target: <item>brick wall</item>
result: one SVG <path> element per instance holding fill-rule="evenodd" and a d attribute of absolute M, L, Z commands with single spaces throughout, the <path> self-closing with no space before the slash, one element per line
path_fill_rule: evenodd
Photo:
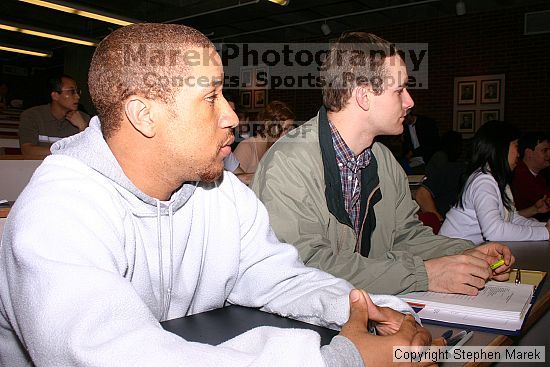
<path fill-rule="evenodd" d="M 312 90 L 280 89 L 282 90 L 273 90 L 269 92 L 269 100 L 279 100 L 285 102 L 292 108 L 295 113 L 297 121 L 306 121 L 316 114 L 322 102 L 322 97 L 321 90 L 316 89 Z"/>
<path fill-rule="evenodd" d="M 548 9 L 548 5 L 537 7 L 508 9 L 436 19 L 429 22 L 415 22 L 365 30 L 376 34 L 392 42 L 420 42 L 429 44 L 429 90 L 412 90 L 419 114 L 427 115 L 438 121 L 441 133 L 452 128 L 454 77 L 505 73 L 505 119 L 516 124 L 523 130 L 550 129 L 550 34 L 523 36 L 524 12 Z M 307 119 L 315 114 L 321 102 L 320 90 L 280 90 L 270 91 L 269 100 L 279 99 L 289 103 L 295 108 L 298 119 Z"/>

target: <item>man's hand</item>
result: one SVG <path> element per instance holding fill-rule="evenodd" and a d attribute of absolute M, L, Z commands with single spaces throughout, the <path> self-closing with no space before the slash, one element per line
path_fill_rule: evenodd
<path fill-rule="evenodd" d="M 529 218 L 534 216 L 538 214 L 542 214 L 546 213 L 550 211 L 550 198 L 549 198 L 545 195 L 540 199 L 538 200 L 531 206 L 518 211 L 519 214 L 524 217 Z"/>
<path fill-rule="evenodd" d="M 76 111 L 70 111 L 66 113 L 65 118 L 73 125 L 79 129 L 79 131 L 82 131 L 88 127 L 88 123 L 85 120 L 82 115 L 79 111 L 75 110 Z"/>
<path fill-rule="evenodd" d="M 515 261 L 515 258 L 508 246 L 500 243 L 493 242 L 489 242 L 467 250 L 462 254 L 473 256 L 485 261 L 489 266 L 501 259 L 504 259 L 505 264 L 492 271 L 491 279 L 499 281 L 504 281 L 508 280 L 511 268 Z"/>
<path fill-rule="evenodd" d="M 405 317 L 405 315 L 388 307 L 380 307 L 374 304 L 368 294 L 365 290 L 359 290 L 362 292 L 367 304 L 368 319 L 376 323 L 376 330 L 379 335 L 392 335 L 396 333 L 399 329 Z"/>
<path fill-rule="evenodd" d="M 394 346 L 427 346 L 431 344 L 431 335 L 426 329 L 417 324 L 414 318 L 410 315 L 400 317 L 402 320 L 397 331 L 393 335 L 381 336 L 371 335 L 368 331 L 369 309 L 369 301 L 373 305 L 367 293 L 359 290 L 352 290 L 350 293 L 350 317 L 348 321 L 342 328 L 340 334 L 352 341 L 361 354 L 364 362 L 366 366 L 387 366 L 392 364 Z M 383 319 L 388 316 L 381 308 L 377 311 L 370 306 L 370 309 L 374 310 L 375 315 Z"/>
<path fill-rule="evenodd" d="M 492 272 L 488 263 L 484 259 L 466 254 L 458 255 L 446 256 L 425 261 L 425 265 L 428 277 L 428 288 L 430 291 L 446 293 L 457 293 L 469 295 L 477 295 L 480 289 L 484 287 L 487 280 L 491 278 Z"/>
<path fill-rule="evenodd" d="M 550 200 L 545 194 L 543 197 L 535 202 L 534 206 L 537 212 L 538 213 L 542 214 L 546 213 L 550 211 Z"/>

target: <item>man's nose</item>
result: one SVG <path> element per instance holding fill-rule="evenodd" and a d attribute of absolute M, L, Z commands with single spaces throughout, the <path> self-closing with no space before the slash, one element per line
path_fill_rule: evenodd
<path fill-rule="evenodd" d="M 405 97 L 403 103 L 405 107 L 405 109 L 411 109 L 414 105 L 414 101 L 411 96 L 407 89 L 404 89 L 405 95 Z"/>
<path fill-rule="evenodd" d="M 223 113 L 222 116 L 222 127 L 226 128 L 227 127 L 235 128 L 235 127 L 239 125 L 239 119 L 237 115 L 230 106 L 226 103 L 227 107 Z"/>

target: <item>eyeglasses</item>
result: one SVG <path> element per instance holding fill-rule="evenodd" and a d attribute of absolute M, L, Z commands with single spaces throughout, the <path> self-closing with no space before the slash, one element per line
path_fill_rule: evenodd
<path fill-rule="evenodd" d="M 62 89 L 57 91 L 57 93 L 62 94 L 62 92 L 66 91 L 70 95 L 72 96 L 76 94 L 81 95 L 81 89 L 77 88 L 71 88 L 69 89 Z"/>

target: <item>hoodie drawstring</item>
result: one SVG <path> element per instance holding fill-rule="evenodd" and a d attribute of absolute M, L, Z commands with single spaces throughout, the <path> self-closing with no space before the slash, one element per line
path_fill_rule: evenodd
<path fill-rule="evenodd" d="M 159 266 L 160 298 L 160 312 L 161 310 L 160 316 L 161 322 L 164 318 L 164 311 L 165 307 L 164 302 L 165 302 L 164 295 L 164 287 L 163 264 L 162 252 L 161 231 L 161 213 L 160 202 L 157 198 L 156 202 L 157 204 L 157 242 L 159 263 L 158 266 Z"/>
<path fill-rule="evenodd" d="M 172 291 L 173 283 L 173 225 L 173 203 L 170 203 L 169 208 L 168 206 L 169 212 L 169 219 L 170 241 L 170 255 L 169 260 L 170 264 L 169 271 L 169 276 L 167 294 L 167 301 L 165 305 L 165 313 L 163 319 L 167 319 L 170 307 Z"/>
<path fill-rule="evenodd" d="M 157 205 L 157 241 L 159 265 L 160 299 L 160 319 L 162 321 L 167 319 L 170 307 L 173 282 L 173 208 L 173 202 L 168 207 L 169 213 L 169 225 L 170 247 L 168 283 L 166 294 L 164 288 L 164 278 L 163 269 L 164 267 L 163 260 L 161 224 L 161 212 L 160 201 L 156 199 Z"/>

